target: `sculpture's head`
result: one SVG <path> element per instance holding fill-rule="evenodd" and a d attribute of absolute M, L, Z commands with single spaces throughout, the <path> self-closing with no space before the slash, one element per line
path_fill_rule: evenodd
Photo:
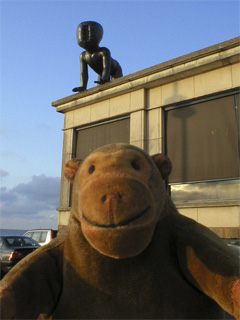
<path fill-rule="evenodd" d="M 144 151 L 134 146 L 122 144 L 111 144 L 96 150 L 83 161 L 79 160 L 70 160 L 66 165 L 64 169 L 65 175 L 73 185 L 72 202 L 72 219 L 80 221 L 83 234 L 92 247 L 104 255 L 116 258 L 124 258 L 134 256 L 141 252 L 147 247 L 151 240 L 157 223 L 162 212 L 166 201 L 166 193 L 164 180 L 169 174 L 171 170 L 171 161 L 164 155 L 158 154 L 151 157 Z"/>
<path fill-rule="evenodd" d="M 93 21 L 87 21 L 80 23 L 77 29 L 77 37 L 78 45 L 88 51 L 90 51 L 97 47 L 101 40 L 103 35 L 103 30 L 102 26 L 98 23 Z"/>

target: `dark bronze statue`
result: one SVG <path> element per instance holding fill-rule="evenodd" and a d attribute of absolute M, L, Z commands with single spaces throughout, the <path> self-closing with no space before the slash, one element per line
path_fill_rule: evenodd
<path fill-rule="evenodd" d="M 72 90 L 74 92 L 80 92 L 86 90 L 88 79 L 88 65 L 99 75 L 98 80 L 94 83 L 103 84 L 110 81 L 112 77 L 114 79 L 122 76 L 122 71 L 121 67 L 118 62 L 111 57 L 110 50 L 104 47 L 99 47 L 99 44 L 102 38 L 103 34 L 103 30 L 102 26 L 98 23 L 93 21 L 87 21 L 79 24 L 77 31 L 77 37 L 78 45 L 87 51 L 82 52 L 80 56 L 80 61 L 81 73 L 80 75 L 81 87 L 77 87 Z"/>

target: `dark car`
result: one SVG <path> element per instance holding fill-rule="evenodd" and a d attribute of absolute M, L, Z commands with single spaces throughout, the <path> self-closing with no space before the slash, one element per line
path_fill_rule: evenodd
<path fill-rule="evenodd" d="M 0 236 L 0 266 L 1 278 L 15 265 L 22 259 L 26 256 L 34 251 L 41 246 L 34 240 L 28 237 L 20 236 Z"/>

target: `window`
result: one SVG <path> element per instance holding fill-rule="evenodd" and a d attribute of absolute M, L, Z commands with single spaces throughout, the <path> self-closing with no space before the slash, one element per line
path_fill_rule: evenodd
<path fill-rule="evenodd" d="M 32 239 L 33 239 L 38 242 L 40 242 L 40 237 L 41 233 L 39 232 L 33 232 Z"/>
<path fill-rule="evenodd" d="M 47 237 L 47 231 L 45 232 L 46 231 L 42 232 L 41 231 L 40 240 L 39 242 L 45 242 Z"/>
<path fill-rule="evenodd" d="M 220 201 L 239 200 L 240 190 L 240 179 L 235 180 L 217 181 L 195 183 L 179 184 L 171 184 L 171 196 L 174 202 L 195 202 L 216 201 Z"/>
<path fill-rule="evenodd" d="M 14 243 L 15 238 L 9 238 L 5 239 L 5 240 L 8 246 L 13 246 L 13 241 Z"/>
<path fill-rule="evenodd" d="M 36 242 L 30 239 L 24 238 L 23 241 L 23 246 L 35 246 L 38 244 Z"/>
<path fill-rule="evenodd" d="M 113 121 L 107 122 L 100 124 L 94 125 L 77 130 L 76 151 L 76 158 L 84 158 L 94 150 L 97 148 L 110 143 L 120 143 L 118 142 L 129 143 L 130 141 L 130 120 L 128 116 L 127 118 L 123 118 Z"/>
<path fill-rule="evenodd" d="M 239 169 L 240 171 L 239 161 L 239 94 L 231 94 L 231 95 L 213 98 L 202 102 L 194 103 L 188 106 L 183 106 L 176 108 L 170 108 L 166 109 L 166 125 L 167 153 L 171 160 L 173 165 L 173 169 L 169 178 L 169 182 L 172 196 L 175 201 L 182 201 L 187 200 L 191 201 L 204 200 L 210 200 L 239 199 L 234 190 L 239 190 Z"/>
<path fill-rule="evenodd" d="M 5 239 L 6 241 L 8 246 L 13 247 L 21 246 L 22 245 L 22 241 L 21 238 L 13 237 L 9 237 Z"/>
<path fill-rule="evenodd" d="M 24 236 L 32 238 L 33 232 L 27 232 Z"/>

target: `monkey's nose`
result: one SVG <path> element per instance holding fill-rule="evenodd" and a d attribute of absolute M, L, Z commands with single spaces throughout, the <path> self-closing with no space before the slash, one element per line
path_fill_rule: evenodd
<path fill-rule="evenodd" d="M 112 200 L 120 200 L 122 199 L 122 195 L 118 192 L 115 194 L 104 195 L 101 200 L 102 200 L 102 203 L 108 202 L 112 202 Z"/>
<path fill-rule="evenodd" d="M 118 192 L 114 194 L 107 194 L 102 197 L 102 202 L 103 204 L 106 208 L 109 221 L 110 224 L 114 224 L 115 222 L 115 214 L 117 214 L 117 211 L 118 205 L 122 198 L 122 195 Z"/>

